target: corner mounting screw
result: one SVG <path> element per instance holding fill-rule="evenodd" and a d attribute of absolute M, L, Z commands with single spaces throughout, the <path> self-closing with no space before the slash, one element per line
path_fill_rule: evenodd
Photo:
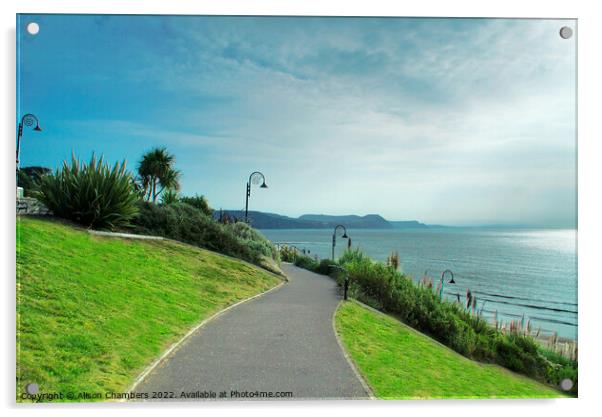
<path fill-rule="evenodd" d="M 567 26 L 563 26 L 560 30 L 559 33 L 561 38 L 566 39 L 568 39 L 572 37 L 573 33 L 573 29 Z"/>

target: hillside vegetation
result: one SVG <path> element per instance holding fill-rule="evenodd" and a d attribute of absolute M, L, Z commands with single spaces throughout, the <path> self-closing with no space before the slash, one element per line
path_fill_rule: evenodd
<path fill-rule="evenodd" d="M 346 302 L 341 305 L 336 314 L 336 328 L 346 349 L 377 397 L 384 399 L 516 398 L 552 398 L 565 396 L 559 391 L 521 375 L 515 374 L 499 366 L 479 363 L 466 358 L 393 318 L 366 308 L 355 302 Z"/>
<path fill-rule="evenodd" d="M 171 241 L 141 241 L 91 236 L 84 230 L 53 221 L 20 217 L 17 222 L 17 390 L 20 394 L 27 383 L 38 383 L 41 392 L 118 392 L 126 390 L 138 374 L 169 346 L 180 338 L 194 325 L 227 306 L 277 285 L 281 280 L 266 271 L 244 262 L 195 247 Z"/>

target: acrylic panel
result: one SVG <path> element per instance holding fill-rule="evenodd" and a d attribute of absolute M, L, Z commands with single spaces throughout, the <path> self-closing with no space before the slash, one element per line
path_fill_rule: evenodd
<path fill-rule="evenodd" d="M 576 397 L 578 383 L 576 58 L 578 21 L 570 19 L 242 16 L 182 16 L 17 14 L 16 208 L 17 212 L 17 402 L 103 402 L 235 400 L 543 398 Z"/>

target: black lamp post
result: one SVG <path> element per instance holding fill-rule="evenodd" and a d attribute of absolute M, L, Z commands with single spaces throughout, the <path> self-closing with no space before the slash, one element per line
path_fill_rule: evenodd
<path fill-rule="evenodd" d="M 345 226 L 341 225 L 337 225 L 334 229 L 332 237 L 332 259 L 334 262 L 335 258 L 335 254 L 336 238 L 336 234 L 338 229 L 341 228 L 343 229 L 344 233 L 341 238 L 349 238 L 347 234 Z"/>
<path fill-rule="evenodd" d="M 18 132 L 16 154 L 16 168 L 18 173 L 20 165 L 19 157 L 20 155 L 20 147 L 23 131 L 24 126 L 30 127 L 35 125 L 32 130 L 39 132 L 43 130 L 40 127 L 38 118 L 34 114 L 28 113 L 23 116 L 18 126 Z"/>
<path fill-rule="evenodd" d="M 342 266 L 335 264 L 334 265 L 330 265 L 331 268 L 338 269 L 343 273 L 344 280 L 343 283 L 343 299 L 346 300 L 348 299 L 349 281 L 349 274 L 347 270 L 347 269 Z"/>
<path fill-rule="evenodd" d="M 450 284 L 455 284 L 454 276 L 452 271 L 448 269 L 444 271 L 443 272 L 441 278 L 441 284 L 440 295 L 440 299 L 443 299 L 444 283 L 444 277 L 446 273 L 448 273 L 452 276 L 451 277 L 450 281 L 447 282 Z"/>
<path fill-rule="evenodd" d="M 260 172 L 257 171 L 250 174 L 248 181 L 246 185 L 246 193 L 245 216 L 245 222 L 248 223 L 248 201 L 251 194 L 251 183 L 259 184 L 260 180 L 262 183 L 259 188 L 268 188 L 268 187 L 265 181 L 265 176 Z"/>

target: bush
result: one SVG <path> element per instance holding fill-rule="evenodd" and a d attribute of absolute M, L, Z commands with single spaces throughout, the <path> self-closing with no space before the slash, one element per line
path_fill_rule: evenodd
<path fill-rule="evenodd" d="M 540 354 L 549 362 L 549 366 L 547 374 L 548 380 L 558 387 L 563 379 L 569 379 L 573 382 L 573 386 L 570 391 L 570 394 L 577 395 L 578 391 L 578 365 L 577 361 L 569 359 L 555 352 L 539 347 Z"/>
<path fill-rule="evenodd" d="M 299 267 L 309 270 L 316 273 L 324 275 L 328 275 L 338 280 L 340 279 L 344 279 L 344 275 L 341 274 L 341 270 L 340 265 L 336 262 L 329 259 L 323 259 L 319 261 L 316 259 L 309 256 L 301 255 L 297 255 L 294 261 L 294 264 Z M 342 284 L 342 281 L 339 283 Z"/>
<path fill-rule="evenodd" d="M 273 244 L 257 230 L 246 223 L 242 222 L 237 222 L 224 225 L 225 229 L 230 231 L 240 240 L 254 250 L 262 254 L 275 260 L 279 260 L 278 252 Z"/>
<path fill-rule="evenodd" d="M 57 216 L 72 220 L 87 227 L 113 229 L 119 227 L 127 227 L 138 212 L 136 204 L 138 197 L 133 186 L 133 177 L 126 169 L 125 161 L 115 164 L 112 169 L 105 163 L 102 156 L 98 161 L 93 153 L 89 164 L 82 163 L 73 156 L 71 166 L 64 160 L 62 168 L 57 170 L 54 174 L 40 177 L 40 192 L 35 195 Z"/>
<path fill-rule="evenodd" d="M 311 271 L 315 271 L 318 268 L 319 264 L 315 259 L 307 256 L 300 255 L 295 259 L 294 264 L 297 266 Z"/>
<path fill-rule="evenodd" d="M 325 275 L 330 275 L 334 274 L 338 271 L 338 267 L 339 267 L 338 263 L 329 259 L 322 259 L 317 266 L 314 272 Z"/>
<path fill-rule="evenodd" d="M 24 189 L 24 195 L 29 197 L 30 196 L 35 196 L 36 192 L 40 192 L 40 181 L 42 177 L 47 175 L 52 174 L 52 170 L 48 168 L 44 167 L 36 166 L 31 166 L 18 169 L 17 181 L 18 185 Z"/>
<path fill-rule="evenodd" d="M 354 249 L 345 251 L 341 257 L 339 258 L 338 263 L 342 265 L 357 261 L 358 262 L 359 262 L 367 260 L 371 260 L 362 252 L 357 248 Z"/>
<path fill-rule="evenodd" d="M 178 193 L 176 190 L 172 189 L 165 189 L 161 196 L 160 203 L 163 205 L 168 205 L 173 204 L 179 202 L 179 198 Z"/>
<path fill-rule="evenodd" d="M 241 240 L 229 229 L 213 220 L 198 209 L 184 203 L 176 203 L 168 205 L 160 205 L 139 201 L 140 214 L 134 221 L 135 231 L 142 234 L 162 236 L 194 245 L 259 264 L 261 253 L 248 245 L 245 241 Z"/>
<path fill-rule="evenodd" d="M 180 202 L 188 204 L 200 210 L 208 216 L 212 216 L 214 211 L 209 205 L 207 198 L 203 195 L 199 196 L 198 194 L 194 196 L 184 196 L 180 198 Z"/>
<path fill-rule="evenodd" d="M 298 255 L 297 249 L 284 245 L 280 247 L 279 254 L 281 260 L 285 262 L 289 262 L 294 263 Z"/>

